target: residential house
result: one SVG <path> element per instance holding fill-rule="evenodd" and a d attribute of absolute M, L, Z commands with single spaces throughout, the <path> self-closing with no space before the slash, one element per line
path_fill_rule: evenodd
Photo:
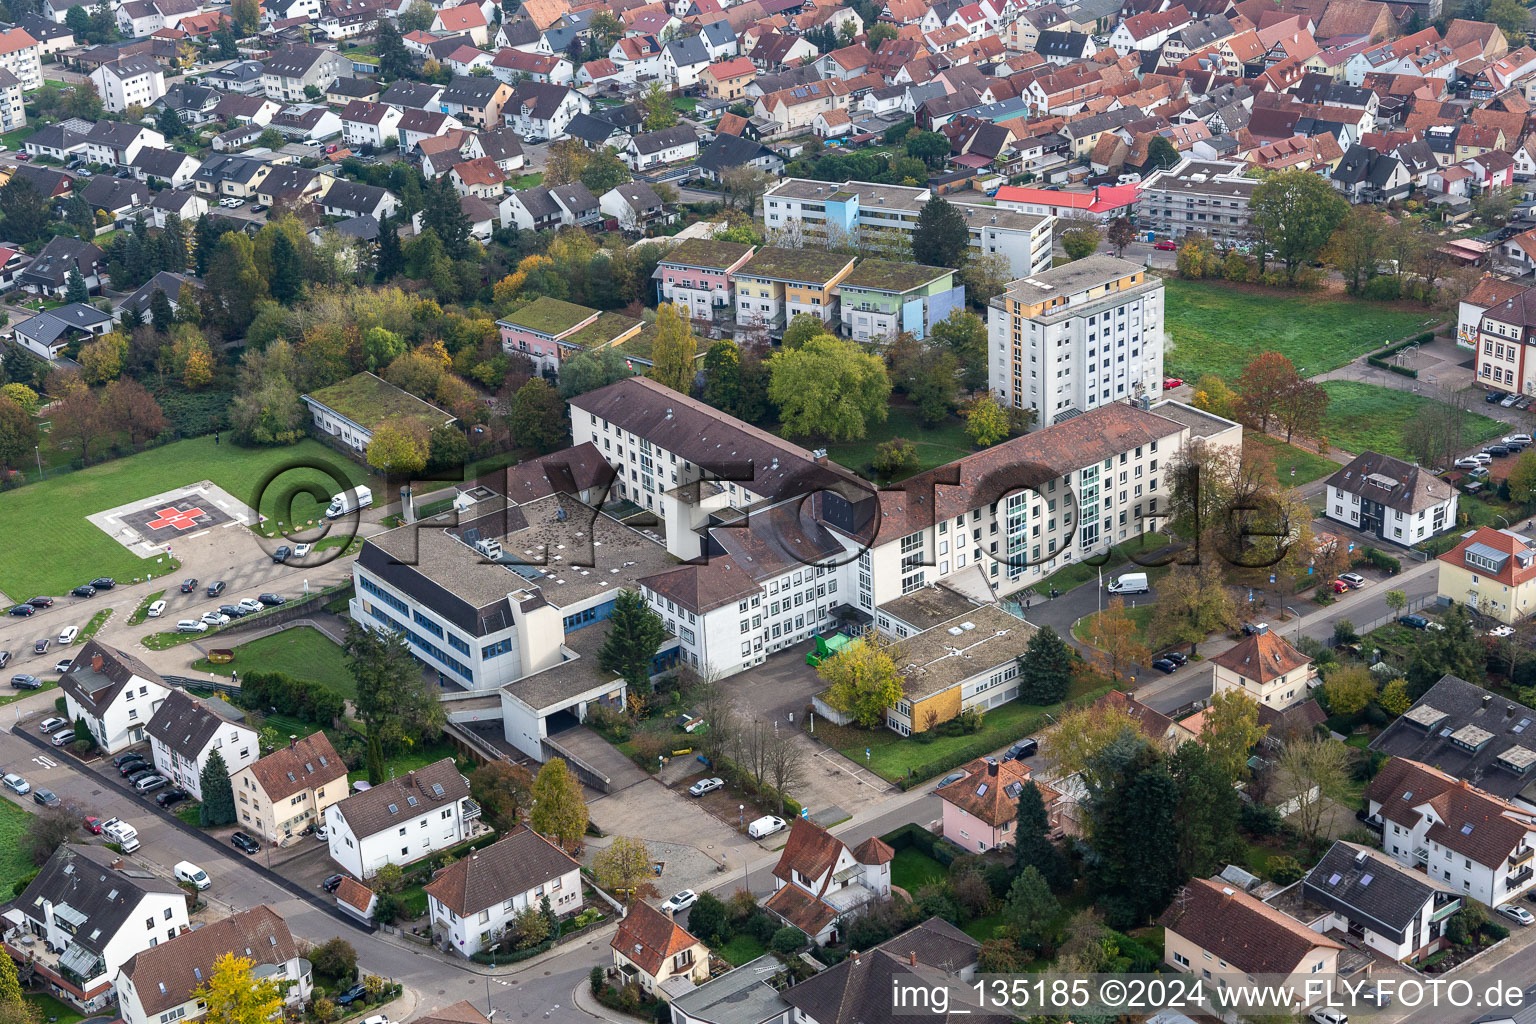
<path fill-rule="evenodd" d="M 339 180 L 324 193 L 321 203 L 323 215 L 339 217 L 371 216 L 380 221 L 393 216 L 399 211 L 400 202 L 392 193 L 380 187 Z"/>
<path fill-rule="evenodd" d="M 1234 689 L 1241 690 L 1261 706 L 1281 710 L 1309 699 L 1311 686 L 1316 685 L 1316 670 L 1311 658 L 1304 655 L 1273 630 L 1266 630 L 1247 637 L 1235 646 L 1211 658 L 1214 667 L 1214 692 L 1219 693 Z"/>
<path fill-rule="evenodd" d="M 149 55 L 134 55 L 105 63 L 91 72 L 90 77 L 102 99 L 106 111 L 123 114 L 130 106 L 148 107 L 165 95 L 164 73 L 159 63 Z"/>
<path fill-rule="evenodd" d="M 324 821 L 327 808 L 345 798 L 348 790 L 347 768 L 324 733 L 318 731 L 302 739 L 290 735 L 289 742 L 231 775 L 241 828 L 278 846 Z"/>
<path fill-rule="evenodd" d="M 269 99 L 284 102 L 299 102 L 308 98 L 307 89 L 314 88 L 322 98 L 327 87 L 337 78 L 349 73 L 350 63 L 336 51 L 301 45 L 296 45 L 270 54 L 262 64 L 262 88 Z"/>
<path fill-rule="evenodd" d="M 200 295 L 205 289 L 200 279 L 179 273 L 160 271 L 120 302 L 113 313 L 119 324 L 129 311 L 136 310 L 146 323 L 150 320 L 154 293 L 158 290 L 165 294 L 173 313 L 178 309 L 182 289 L 189 285 Z"/>
<path fill-rule="evenodd" d="M 372 103 L 360 100 L 353 100 L 344 107 L 340 114 L 342 137 L 349 147 L 367 146 L 381 148 L 391 139 L 397 145 L 399 137 L 399 126 L 404 113 L 398 108 L 380 103 Z"/>
<path fill-rule="evenodd" d="M 791 824 L 789 836 L 773 871 L 775 890 L 762 906 L 821 945 L 834 940 L 845 920 L 872 903 L 889 899 L 891 890 L 890 872 L 895 850 L 874 836 L 852 849 L 808 818 L 796 817 Z"/>
<path fill-rule="evenodd" d="M 424 140 L 445 135 L 449 132 L 463 130 L 464 126 L 460 120 L 445 113 L 409 108 L 402 108 L 402 113 L 396 126 L 400 148 L 407 153 Z"/>
<path fill-rule="evenodd" d="M 59 679 L 59 689 L 66 701 L 66 714 L 72 722 L 84 721 L 98 745 L 110 756 L 144 740 L 144 728 L 170 691 L 162 678 L 135 656 L 92 639 L 74 653 L 70 669 Z"/>
<path fill-rule="evenodd" d="M 753 245 L 712 239 L 687 239 L 670 248 L 659 260 L 654 276 L 657 281 L 659 299 L 670 303 L 693 319 L 708 322 L 734 318 L 734 274 L 757 251 Z"/>
<path fill-rule="evenodd" d="M 326 811 L 327 841 L 331 858 L 356 879 L 371 878 L 386 862 L 405 866 L 438 851 L 457 845 L 474 836 L 481 810 L 469 797 L 469 784 L 449 757 L 330 804 Z"/>
<path fill-rule="evenodd" d="M 378 102 L 383 87 L 377 80 L 354 77 L 341 77 L 329 84 L 324 91 L 325 103 L 343 107 L 352 101 Z"/>
<path fill-rule="evenodd" d="M 192 178 L 197 193 L 218 198 L 229 197 L 250 198 L 256 195 L 256 190 L 277 165 L 253 157 L 228 154 L 213 155 L 194 172 Z"/>
<path fill-rule="evenodd" d="M 435 35 L 444 36 L 458 34 L 467 34 L 476 47 L 485 47 L 489 40 L 489 24 L 481 6 L 476 3 L 466 3 L 458 6 L 439 9 L 429 30 Z"/>
<path fill-rule="evenodd" d="M 225 954 L 242 957 L 251 962 L 257 977 L 269 978 L 281 985 L 283 1002 L 291 1011 L 308 1003 L 313 989 L 312 967 L 304 955 L 307 950 L 295 940 L 284 920 L 270 907 L 262 904 L 201 925 L 195 933 L 187 931 L 164 943 L 139 952 L 122 965 L 115 978 L 123 1024 L 159 1024 L 163 1021 L 194 1021 L 206 1015 L 205 990 L 214 972 L 216 961 Z"/>
<path fill-rule="evenodd" d="M 339 115 L 327 106 L 320 104 L 296 103 L 285 107 L 272 117 L 268 126 L 282 134 L 285 139 L 292 141 L 318 141 L 339 136 L 343 129 L 343 123 Z"/>
<path fill-rule="evenodd" d="M 510 90 L 503 109 L 508 126 L 527 141 L 539 141 L 552 140 L 562 134 L 576 115 L 591 112 L 591 102 L 587 97 L 566 86 L 525 80 L 514 90 Z"/>
<path fill-rule="evenodd" d="M 683 90 L 692 88 L 698 84 L 700 76 L 714 58 L 700 34 L 670 39 L 663 47 L 661 63 L 665 79 L 671 88 Z"/>
<path fill-rule="evenodd" d="M 720 181 L 725 173 L 737 167 L 752 167 L 771 175 L 778 175 L 785 166 L 784 157 L 755 139 L 726 134 L 718 134 L 709 146 L 698 156 L 696 163 L 702 177 L 711 181 Z"/>
<path fill-rule="evenodd" d="M 1418 466 L 1377 452 L 1365 451 L 1327 479 L 1325 516 L 1386 541 L 1407 547 L 1416 545 L 1456 525 L 1457 495 L 1455 488 Z"/>
<path fill-rule="evenodd" d="M 65 844 L 59 846 L 11 905 L 5 922 L 4 947 L 23 972 L 34 973 L 54 996 L 86 1014 L 102 1013 L 116 998 L 115 982 L 121 967 L 140 952 L 172 940 L 189 929 L 187 896 L 177 885 L 118 853 L 96 845 Z"/>
<path fill-rule="evenodd" d="M 494 201 L 505 192 L 505 175 L 495 161 L 484 156 L 455 164 L 449 172 L 450 178 L 459 196 L 471 196 Z"/>
<path fill-rule="evenodd" d="M 450 864 L 425 887 L 434 942 L 442 948 L 470 958 L 498 940 L 519 914 L 530 908 L 538 910 L 547 898 L 551 910 L 563 920 L 583 909 L 581 864 L 524 824 L 518 824 L 495 843 Z"/>
<path fill-rule="evenodd" d="M 72 303 L 49 310 L 45 310 L 14 325 L 13 338 L 19 346 L 33 354 L 49 360 L 57 360 L 70 345 L 111 332 L 113 324 L 112 316 L 85 304 Z M 27 285 L 26 275 L 30 268 L 22 274 L 22 285 Z"/>
<path fill-rule="evenodd" d="M 1014 844 L 1020 794 L 1031 781 L 1031 768 L 1019 761 L 988 757 L 977 759 L 958 769 L 963 775 L 954 781 L 938 787 L 934 792 L 943 801 L 942 830 L 944 838 L 968 853 L 979 853 Z M 1061 828 L 1063 797 L 1056 789 L 1043 782 L 1034 782 L 1041 794 L 1051 828 Z"/>
<path fill-rule="evenodd" d="M 955 273 L 948 269 L 876 259 L 864 259 L 838 285 L 842 332 L 857 341 L 878 341 L 894 339 L 898 332 L 907 331 L 919 338 L 927 337 L 936 323 L 964 305 L 964 288 L 955 281 Z"/>
<path fill-rule="evenodd" d="M 1405 868 L 1420 870 L 1452 890 L 1492 907 L 1516 901 L 1536 883 L 1536 823 L 1529 812 L 1438 769 L 1403 756 L 1391 758 L 1365 788 L 1366 811 L 1382 824 L 1382 849 Z M 1479 741 L 1476 735 L 1462 732 L 1462 740 Z M 1433 706 L 1420 702 L 1426 718 Z"/>
<path fill-rule="evenodd" d="M 580 351 L 617 344 L 640 333 L 641 323 L 615 313 L 606 313 L 546 296 L 542 296 L 526 306 L 498 321 L 503 349 L 508 352 L 519 352 L 531 359 L 541 372 L 557 371 L 561 361 Z"/>
<path fill-rule="evenodd" d="M 678 125 L 673 127 L 633 136 L 620 154 L 626 165 L 638 173 L 693 159 L 698 155 L 699 149 L 697 132 L 689 125 Z"/>
<path fill-rule="evenodd" d="M 0 68 L 0 132 L 8 133 L 26 126 L 27 122 L 24 101 L 24 93 L 20 81 L 10 72 Z"/>
<path fill-rule="evenodd" d="M 814 250 L 766 247 L 760 249 L 735 273 L 737 312 L 736 322 L 743 326 L 762 326 L 780 330 L 798 313 L 811 313 L 830 324 L 839 320 L 837 286 L 852 270 L 856 261 L 853 257 Z"/>
<path fill-rule="evenodd" d="M 1158 920 L 1165 934 L 1164 959 L 1178 971 L 1216 979 L 1224 988 L 1255 989 L 1258 975 L 1277 976 L 1266 992 L 1289 994 L 1292 1007 L 1300 1008 L 1325 999 L 1331 994 L 1343 945 L 1223 881 L 1196 878 L 1184 886 Z"/>
<path fill-rule="evenodd" d="M 19 81 L 23 89 L 28 92 L 42 87 L 41 60 L 41 46 L 24 28 L 17 27 L 0 31 L 0 69 L 8 72 Z"/>
<path fill-rule="evenodd" d="M 194 800 L 203 800 L 201 776 L 215 753 L 219 755 L 231 777 L 257 759 L 260 753 L 257 733 L 246 725 L 226 719 L 211 707 L 181 691 L 172 691 L 153 714 L 146 729 L 156 770 L 170 780 L 171 785 L 187 790 Z"/>
<path fill-rule="evenodd" d="M 81 275 L 89 292 L 101 288 L 105 256 L 95 245 L 73 238 L 57 236 L 50 240 L 18 277 L 18 283 L 27 291 L 44 296 L 62 298 L 66 292 L 70 273 L 75 272 Z"/>
<path fill-rule="evenodd" d="M 494 77 L 454 76 L 444 88 L 439 102 L 443 111 L 456 117 L 465 124 L 485 128 L 500 127 L 504 107 L 514 94 L 510 86 Z"/>
<path fill-rule="evenodd" d="M 1441 598 L 1466 605 L 1475 611 L 1509 625 L 1518 624 L 1536 609 L 1536 546 L 1531 539 L 1512 530 L 1480 526 L 1465 533 L 1457 545 L 1439 556 L 1437 593 Z"/>
<path fill-rule="evenodd" d="M 117 218 L 130 211 L 147 206 L 151 195 L 145 183 L 130 178 L 122 179 L 105 175 L 96 175 L 91 178 L 86 186 L 76 192 L 96 211 L 102 211 Z"/>
<path fill-rule="evenodd" d="M 631 233 L 643 233 L 652 225 L 670 221 L 674 217 L 667 210 L 662 199 L 651 185 L 643 181 L 633 181 L 615 187 L 599 197 L 599 208 L 604 217 L 610 218 L 616 222 L 620 230 Z"/>
<path fill-rule="evenodd" d="M 669 999 L 666 982 L 674 977 L 685 978 L 697 985 L 709 979 L 709 951 L 706 945 L 673 920 L 672 916 L 640 899 L 631 903 L 611 942 L 614 968 L 623 983 L 635 982 L 652 998 Z"/>
<path fill-rule="evenodd" d="M 698 76 L 706 97 L 729 102 L 733 102 L 746 96 L 746 87 L 756 78 L 757 71 L 751 60 L 745 57 L 737 57 L 707 66 Z"/>

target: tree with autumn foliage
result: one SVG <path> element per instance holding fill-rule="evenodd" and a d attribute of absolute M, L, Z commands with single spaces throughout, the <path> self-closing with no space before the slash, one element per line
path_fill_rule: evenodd
<path fill-rule="evenodd" d="M 1107 675 L 1116 680 L 1125 679 L 1134 665 L 1144 664 L 1150 660 L 1150 655 L 1142 640 L 1138 626 L 1125 609 L 1124 600 L 1117 597 L 1110 600 L 1105 609 L 1090 619 L 1089 642 L 1094 649 L 1093 655 Z"/>

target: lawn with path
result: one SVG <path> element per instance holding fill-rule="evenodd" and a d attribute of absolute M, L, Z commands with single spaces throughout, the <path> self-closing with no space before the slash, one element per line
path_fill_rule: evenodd
<path fill-rule="evenodd" d="M 1262 351 L 1279 351 L 1310 376 L 1334 369 L 1363 354 L 1426 329 L 1425 321 L 1437 319 L 1423 311 L 1327 295 L 1300 295 L 1269 289 L 1247 289 L 1219 283 L 1183 281 L 1172 276 L 1165 278 L 1165 373 L 1193 382 L 1204 374 L 1214 374 L 1230 383 L 1236 380 L 1246 365 Z"/>
<path fill-rule="evenodd" d="M 915 409 L 901 406 L 891 406 L 885 424 L 871 424 L 869 435 L 862 440 L 830 443 L 825 446 L 831 460 L 869 478 L 873 473 L 871 468 L 878 445 L 897 436 L 913 442 L 919 462 L 909 473 L 901 474 L 903 478 L 961 458 L 975 451 L 966 433 L 964 422 L 955 416 L 947 417 L 939 426 L 930 429 L 923 426 Z"/>
<path fill-rule="evenodd" d="M 254 671 L 283 673 L 293 678 L 317 682 L 351 700 L 356 696 L 355 682 L 348 669 L 343 648 L 313 626 L 293 626 L 274 634 L 234 646 L 234 661 L 216 665 L 203 658 L 194 663 L 193 668 L 200 672 L 209 672 L 228 677 L 234 670 L 246 675 Z"/>
<path fill-rule="evenodd" d="M 276 522 L 317 520 L 340 484 L 322 465 L 352 484 L 379 484 L 360 466 L 309 438 L 291 447 L 251 449 L 227 444 L 215 445 L 211 437 L 184 440 L 8 491 L 0 500 L 8 524 L 6 545 L 0 546 L 0 591 L 19 600 L 38 594 L 59 595 L 99 575 L 115 576 L 121 583 L 174 572 L 178 566 L 163 555 L 143 560 L 90 522 L 85 516 L 207 479 L 250 506 L 258 500 L 258 487 L 269 475 L 285 469 L 260 495 L 262 513 Z"/>
<path fill-rule="evenodd" d="M 1366 450 L 1372 450 L 1410 461 L 1414 458 L 1404 445 L 1401 434 L 1402 427 L 1443 404 L 1437 400 L 1408 392 L 1355 381 L 1330 380 L 1322 383 L 1331 399 L 1320 432 L 1333 447 L 1356 454 Z M 1468 447 L 1502 435 L 1510 429 L 1507 424 L 1475 412 L 1465 414 L 1462 442 Z"/>
<path fill-rule="evenodd" d="M 1339 464 L 1325 457 L 1279 440 L 1270 436 L 1248 431 L 1243 436 L 1244 445 L 1251 451 L 1261 451 L 1274 462 L 1277 478 L 1282 486 L 1299 486 L 1330 475 L 1340 468 Z"/>

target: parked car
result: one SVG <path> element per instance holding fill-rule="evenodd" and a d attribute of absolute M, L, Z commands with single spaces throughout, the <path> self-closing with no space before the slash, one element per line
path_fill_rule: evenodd
<path fill-rule="evenodd" d="M 336 1002 L 342 1006 L 349 1006 L 365 998 L 367 994 L 366 986 L 359 984 L 348 989 L 336 997 Z"/>
<path fill-rule="evenodd" d="M 299 543 L 294 547 L 293 557 L 300 560 L 310 554 L 313 549 L 312 543 Z"/>
<path fill-rule="evenodd" d="M 258 600 L 264 605 L 269 606 L 278 606 L 284 604 L 286 600 L 282 595 L 271 593 L 264 593 L 259 596 Z"/>
<path fill-rule="evenodd" d="M 333 874 L 324 879 L 320 887 L 327 893 L 335 893 L 346 876 L 339 874 Z"/>
<path fill-rule="evenodd" d="M 1490 464 L 1492 460 L 1492 456 L 1485 451 L 1473 454 L 1470 458 L 1477 462 L 1481 468 Z"/>
<path fill-rule="evenodd" d="M 698 894 L 692 890 L 685 889 L 667 900 L 661 905 L 661 909 L 674 915 L 692 906 L 698 900 Z"/>
<path fill-rule="evenodd" d="M 72 588 L 71 595 L 79 597 L 89 597 L 94 596 L 96 592 L 96 588 L 91 585 L 87 584 Z"/>
<path fill-rule="evenodd" d="M 1014 760 L 1021 761 L 1037 753 L 1038 749 L 1038 742 L 1032 738 L 1025 738 L 1012 745 L 1005 753 L 1003 757 L 1004 761 Z"/>
<path fill-rule="evenodd" d="M 962 771 L 954 771 L 939 780 L 934 789 L 939 789 L 958 781 L 966 776 L 966 772 Z"/>
<path fill-rule="evenodd" d="M 162 616 L 167 604 L 164 600 L 156 600 L 150 604 L 146 612 L 146 617 L 153 618 Z"/>
<path fill-rule="evenodd" d="M 715 790 L 724 787 L 724 782 L 722 778 L 715 777 L 700 780 L 690 787 L 689 792 L 691 796 L 698 797 Z"/>
<path fill-rule="evenodd" d="M 1504 458 L 1512 454 L 1510 447 L 1500 444 L 1487 446 L 1482 452 L 1495 458 Z"/>
<path fill-rule="evenodd" d="M 1425 617 L 1414 614 L 1410 614 L 1399 617 L 1398 623 L 1411 629 L 1420 630 L 1427 629 L 1429 622 Z"/>
<path fill-rule="evenodd" d="M 227 585 L 225 581 L 219 580 L 210 583 L 206 589 L 207 596 L 212 597 L 219 597 L 225 589 Z"/>
<path fill-rule="evenodd" d="M 42 680 L 35 676 L 25 673 L 21 673 L 12 676 L 10 682 L 11 687 L 17 689 L 27 689 L 31 690 L 40 689 L 42 685 Z"/>
<path fill-rule="evenodd" d="M 1151 667 L 1166 674 L 1170 674 L 1177 670 L 1177 666 L 1171 660 L 1164 658 L 1159 658 L 1151 662 Z"/>
<path fill-rule="evenodd" d="M 1496 390 L 1488 392 L 1485 396 L 1485 403 L 1496 403 L 1501 402 L 1507 396 L 1506 392 Z"/>
<path fill-rule="evenodd" d="M 249 614 L 264 610 L 265 606 L 261 601 L 251 598 L 247 598 L 239 601 L 236 607 L 240 608 L 241 614 Z"/>
<path fill-rule="evenodd" d="M 108 590 L 115 588 L 115 580 L 110 577 L 102 577 L 91 581 L 90 585 L 99 590 Z"/>
<path fill-rule="evenodd" d="M 1341 1010 L 1324 1006 L 1320 1006 L 1310 1011 L 1307 1018 L 1315 1024 L 1348 1024 L 1348 1016 Z"/>
<path fill-rule="evenodd" d="M 187 578 L 182 581 L 180 588 L 180 593 L 191 593 L 195 591 L 199 582 L 197 578 Z"/>
<path fill-rule="evenodd" d="M 179 621 L 177 625 L 177 631 L 184 633 L 192 632 L 197 633 L 206 632 L 208 628 L 208 624 L 203 621 L 195 619 L 185 619 Z"/>
<path fill-rule="evenodd" d="M 1530 434 L 1520 433 L 1505 436 L 1502 440 L 1502 443 L 1509 444 L 1516 443 L 1529 446 L 1533 443 L 1533 439 Z"/>
<path fill-rule="evenodd" d="M 201 621 L 210 626 L 222 626 L 226 625 L 231 621 L 229 616 L 217 611 L 210 611 L 203 615 Z"/>
<path fill-rule="evenodd" d="M 1341 579 L 1334 579 L 1329 585 L 1333 593 L 1344 593 L 1350 590 L 1350 586 Z"/>
<path fill-rule="evenodd" d="M 236 604 L 222 604 L 217 610 L 219 614 L 231 620 L 237 618 L 242 617 L 248 612 Z"/>
<path fill-rule="evenodd" d="M 53 734 L 51 740 L 51 744 L 55 747 L 60 747 L 65 745 L 74 741 L 75 737 L 73 729 L 61 730 Z"/>
<path fill-rule="evenodd" d="M 173 873 L 176 880 L 190 884 L 199 891 L 206 889 L 210 886 L 211 881 L 205 871 L 190 861 L 181 861 L 174 866 Z M 157 803 L 162 798 L 157 796 Z M 167 794 L 160 794 L 163 798 Z"/>
<path fill-rule="evenodd" d="M 1160 251 L 1176 251 L 1178 247 L 1176 243 L 1171 240 L 1163 239 L 1155 242 L 1153 248 Z"/>
<path fill-rule="evenodd" d="M 157 805 L 163 808 L 171 807 L 190 798 L 189 792 L 179 787 L 162 792 L 155 798 Z"/>
<path fill-rule="evenodd" d="M 0 783 L 17 795 L 25 795 L 31 792 L 31 785 L 21 776 L 14 773 L 8 773 L 0 778 Z"/>
<path fill-rule="evenodd" d="M 26 602 L 36 608 L 43 609 L 53 606 L 54 600 L 52 597 L 44 596 L 32 597 Z"/>
<path fill-rule="evenodd" d="M 158 774 L 153 774 L 140 780 L 134 784 L 136 791 L 142 795 L 150 793 L 169 785 L 170 780 Z"/>
<path fill-rule="evenodd" d="M 60 645 L 71 645 L 79 635 L 80 629 L 78 626 L 70 626 L 60 631 L 57 641 Z"/>
<path fill-rule="evenodd" d="M 1518 401 L 1521 396 L 1517 394 L 1507 394 L 1500 402 L 1501 407 L 1512 407 Z"/>
<path fill-rule="evenodd" d="M 1163 380 L 1163 390 L 1171 390 L 1183 386 L 1184 382 L 1181 378 L 1170 377 Z"/>
<path fill-rule="evenodd" d="M 144 779 L 154 776 L 158 776 L 158 772 L 156 768 L 150 765 L 140 765 L 126 775 L 127 783 L 135 785 Z"/>
<path fill-rule="evenodd" d="M 62 675 L 68 672 L 73 663 L 74 658 L 65 658 L 56 663 L 54 667 L 54 671 Z"/>
<path fill-rule="evenodd" d="M 151 765 L 142 755 L 138 755 L 133 759 L 129 760 L 118 766 L 120 776 L 129 777 L 136 773 L 151 769 Z"/>
<path fill-rule="evenodd" d="M 102 834 L 102 819 L 95 816 L 85 816 L 82 821 L 83 828 L 91 834 L 96 835 Z"/>
<path fill-rule="evenodd" d="M 1358 589 L 1366 584 L 1365 578 L 1353 572 L 1340 573 L 1339 579 L 1347 584 L 1354 589 Z"/>
<path fill-rule="evenodd" d="M 292 555 L 292 549 L 287 545 L 280 545 L 272 552 L 272 561 L 275 563 L 282 563 Z"/>
<path fill-rule="evenodd" d="M 58 806 L 61 802 L 60 798 L 53 791 L 46 789 L 36 789 L 32 795 L 35 803 L 48 807 Z"/>
<path fill-rule="evenodd" d="M 146 755 L 138 751 L 130 751 L 115 756 L 112 760 L 114 767 L 120 767 L 125 763 L 132 760 L 147 760 Z"/>
<path fill-rule="evenodd" d="M 1469 470 L 1479 468 L 1482 464 L 1472 457 L 1464 457 L 1456 460 L 1453 464 L 1455 469 Z"/>
<path fill-rule="evenodd" d="M 1523 926 L 1528 926 L 1536 922 L 1536 918 L 1525 908 L 1512 904 L 1502 904 L 1495 908 L 1495 912 Z"/>
<path fill-rule="evenodd" d="M 51 638 L 43 638 L 36 642 L 33 649 L 35 654 L 47 654 L 51 643 Z"/>
<path fill-rule="evenodd" d="M 245 853 L 255 855 L 261 848 L 257 841 L 242 831 L 237 831 L 231 837 L 232 844 Z"/>
<path fill-rule="evenodd" d="M 755 819 L 748 827 L 748 835 L 754 839 L 761 839 L 773 834 L 785 827 L 784 819 L 771 815 Z"/>
<path fill-rule="evenodd" d="M 33 606 L 29 604 L 21 604 L 12 607 L 9 611 L 10 616 L 25 617 L 29 617 L 35 614 L 37 609 Z"/>

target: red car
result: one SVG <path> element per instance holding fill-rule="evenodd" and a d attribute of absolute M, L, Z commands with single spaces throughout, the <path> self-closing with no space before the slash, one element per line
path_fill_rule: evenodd
<path fill-rule="evenodd" d="M 1164 378 L 1163 385 L 1164 390 L 1171 390 L 1180 387 L 1185 383 L 1182 379 L 1174 377 Z"/>
<path fill-rule="evenodd" d="M 1173 251 L 1177 250 L 1177 244 L 1171 240 L 1158 240 L 1154 245 L 1154 250 Z"/>
<path fill-rule="evenodd" d="M 337 145 L 332 144 L 327 146 L 325 150 L 326 154 L 331 154 L 336 153 L 338 149 Z"/>
<path fill-rule="evenodd" d="M 1343 593 L 1347 592 L 1351 589 L 1347 583 L 1339 579 L 1335 579 L 1329 584 L 1334 593 Z"/>
<path fill-rule="evenodd" d="M 25 162 L 30 160 L 30 154 L 23 152 L 19 152 L 15 154 L 15 159 L 19 161 Z"/>
<path fill-rule="evenodd" d="M 83 824 L 87 831 L 94 835 L 100 835 L 102 832 L 102 822 L 98 817 L 92 816 L 86 816 L 83 820 Z"/>

